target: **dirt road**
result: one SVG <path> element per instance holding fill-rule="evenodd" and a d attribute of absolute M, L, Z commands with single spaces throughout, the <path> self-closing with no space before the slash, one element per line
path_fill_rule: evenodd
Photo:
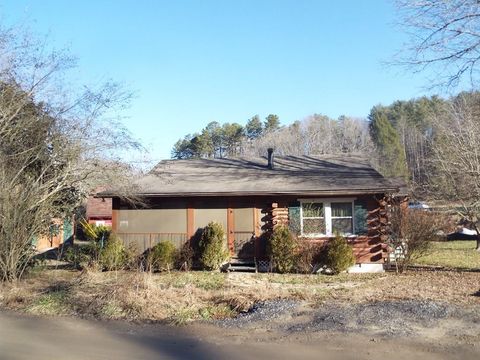
<path fill-rule="evenodd" d="M 423 340 L 419 338 L 376 338 L 365 334 L 321 332 L 288 334 L 260 328 L 252 329 L 221 328 L 211 325 L 199 324 L 183 327 L 173 327 L 156 324 L 135 324 L 124 322 L 104 322 L 67 318 L 43 318 L 0 312 L 0 359 L 136 359 L 269 359 L 273 358 L 318 359 L 407 359 L 478 359 L 480 355 L 480 344 L 459 341 L 454 339 Z"/>

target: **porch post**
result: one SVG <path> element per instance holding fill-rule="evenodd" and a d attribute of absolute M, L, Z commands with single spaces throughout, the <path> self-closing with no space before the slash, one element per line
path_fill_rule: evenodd
<path fill-rule="evenodd" d="M 231 256 L 235 255 L 234 254 L 234 225 L 234 212 L 233 214 L 234 209 L 230 207 L 231 205 L 227 208 L 227 241 L 228 247 L 230 251 Z"/>

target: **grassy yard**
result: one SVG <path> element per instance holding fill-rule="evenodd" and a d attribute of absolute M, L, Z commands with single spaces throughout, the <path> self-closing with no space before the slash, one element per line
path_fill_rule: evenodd
<path fill-rule="evenodd" d="M 68 316 L 91 317 L 99 319 L 115 319 L 159 321 L 180 325 L 196 320 L 207 320 L 227 318 L 248 310 L 257 302 L 280 299 L 290 299 L 303 302 L 314 308 L 333 301 L 356 302 L 367 302 L 394 299 L 432 299 L 458 303 L 479 304 L 480 278 L 477 273 L 452 271 L 412 271 L 402 275 L 388 274 L 343 274 L 331 276 L 325 275 L 224 273 L 214 272 L 193 272 L 150 273 L 122 271 L 114 272 L 84 271 L 55 269 L 31 272 L 20 282 L 0 284 L 0 308 L 47 316 Z M 463 251 L 472 256 L 478 256 L 472 248 L 464 245 Z M 442 243 L 449 246 L 459 247 L 460 243 Z M 437 249 L 440 253 L 448 250 Z"/>
<path fill-rule="evenodd" d="M 452 268 L 467 268 L 476 269 L 480 268 L 480 252 L 475 251 L 476 241 L 450 241 L 448 242 L 437 242 L 433 244 L 433 248 L 431 254 L 418 259 L 415 263 L 421 265 L 429 265 L 442 266 Z"/>

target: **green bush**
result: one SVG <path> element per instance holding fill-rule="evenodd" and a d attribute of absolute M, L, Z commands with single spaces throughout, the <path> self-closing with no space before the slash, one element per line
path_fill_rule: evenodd
<path fill-rule="evenodd" d="M 211 221 L 204 229 L 201 236 L 199 244 L 200 257 L 200 261 L 204 269 L 209 270 L 217 270 L 229 257 L 229 253 L 225 245 L 224 232 L 222 226 L 219 224 Z"/>
<path fill-rule="evenodd" d="M 338 235 L 332 240 L 331 240 L 328 246 L 326 259 L 327 265 L 334 273 L 339 273 L 347 269 L 355 264 L 355 257 L 353 253 L 353 249 L 349 246 L 345 238 L 339 235 Z"/>
<path fill-rule="evenodd" d="M 147 260 L 149 270 L 158 271 L 170 270 L 174 267 L 177 254 L 177 250 L 174 245 L 171 241 L 165 240 L 166 241 L 161 241 L 152 248 L 147 255 Z"/>
<path fill-rule="evenodd" d="M 81 220 L 80 223 L 82 227 L 83 233 L 87 240 L 91 241 L 100 242 L 106 242 L 111 234 L 111 227 L 103 225 L 97 225 L 88 223 L 86 220 Z"/>
<path fill-rule="evenodd" d="M 85 245 L 81 246 L 74 244 L 67 249 L 63 255 L 63 259 L 69 263 L 75 268 L 79 269 L 83 268 L 88 265 L 92 262 L 92 251 L 91 246 Z"/>
<path fill-rule="evenodd" d="M 100 251 L 99 261 L 101 266 L 103 270 L 111 271 L 116 270 L 120 270 L 126 267 L 129 259 L 127 251 L 122 241 L 114 234 L 110 234 L 110 235 L 104 247 Z"/>
<path fill-rule="evenodd" d="M 269 238 L 268 249 L 269 255 L 275 270 L 281 273 L 285 273 L 293 271 L 295 267 L 297 258 L 297 243 L 293 235 L 286 226 L 279 226 L 274 229 L 272 236 Z"/>

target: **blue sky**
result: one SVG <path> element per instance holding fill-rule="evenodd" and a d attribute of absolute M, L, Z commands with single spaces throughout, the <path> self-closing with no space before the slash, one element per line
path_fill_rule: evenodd
<path fill-rule="evenodd" d="M 411 75 L 400 69 L 387 67 L 383 63 L 390 60 L 406 39 L 395 25 L 396 15 L 392 2 L 388 0 L 343 1 L 299 0 L 168 0 L 117 0 L 9 0 L 0 2 L 1 19 L 9 23 L 27 22 L 34 31 L 41 34 L 49 33 L 51 41 L 56 47 L 67 47 L 80 59 L 76 77 L 81 83 L 93 83 L 111 78 L 124 83 L 137 94 L 124 122 L 134 136 L 141 139 L 155 159 L 168 158 L 174 142 L 188 133 L 198 131 L 211 121 L 244 123 L 254 114 L 264 117 L 270 113 L 278 114 L 283 125 L 316 113 L 321 113 L 336 118 L 342 114 L 363 117 L 367 116 L 371 107 L 379 103 L 388 104 L 397 99 L 407 99 L 425 94 L 426 79 L 424 75 Z"/>

